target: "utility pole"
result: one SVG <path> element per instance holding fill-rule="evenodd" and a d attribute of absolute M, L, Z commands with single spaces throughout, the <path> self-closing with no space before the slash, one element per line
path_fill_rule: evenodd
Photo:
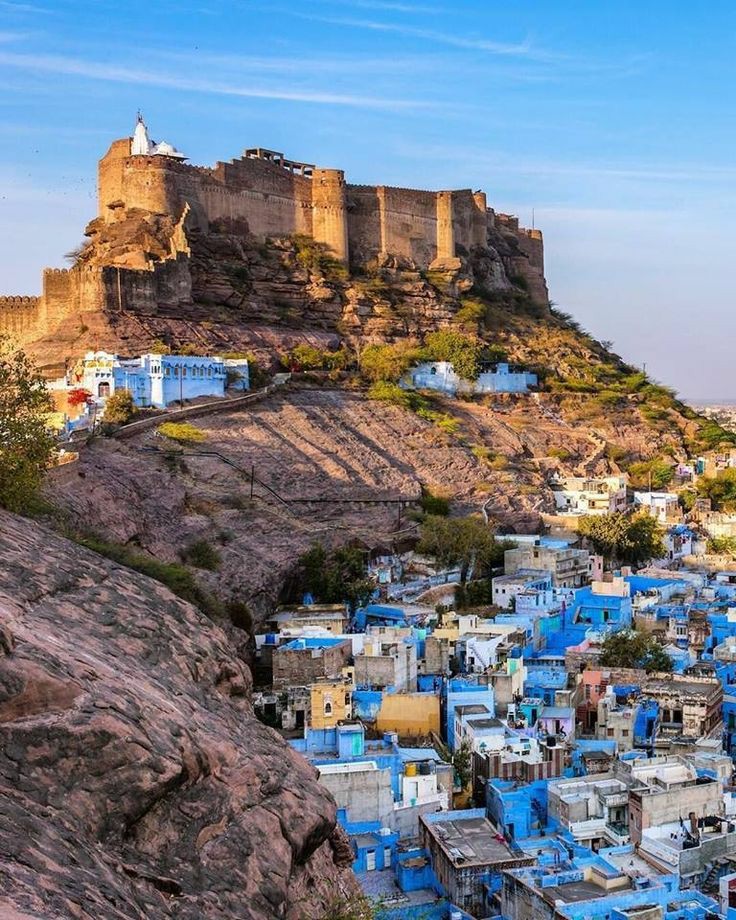
<path fill-rule="evenodd" d="M 180 398 L 179 400 L 180 404 L 180 408 L 183 408 L 183 371 L 184 369 L 182 363 L 179 366 L 179 380 Z"/>

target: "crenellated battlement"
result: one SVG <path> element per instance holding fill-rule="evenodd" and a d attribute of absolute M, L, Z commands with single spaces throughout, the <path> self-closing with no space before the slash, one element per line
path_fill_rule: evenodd
<path fill-rule="evenodd" d="M 41 298 L 37 296 L 25 295 L 2 295 L 0 298 L 0 309 L 6 308 L 10 309 L 15 308 L 22 308 L 37 307 Z"/>

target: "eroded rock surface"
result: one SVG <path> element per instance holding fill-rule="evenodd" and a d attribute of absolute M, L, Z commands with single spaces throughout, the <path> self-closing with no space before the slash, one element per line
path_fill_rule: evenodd
<path fill-rule="evenodd" d="M 101 558 L 28 521 L 0 512 L 0 915 L 4 918 L 142 918 L 241 918 L 247 920 L 318 918 L 336 897 L 354 891 L 349 852 L 335 822 L 335 806 L 309 766 L 254 717 L 249 704 L 250 672 L 235 656 L 226 636 L 195 608 L 170 594 L 163 586 Z"/>

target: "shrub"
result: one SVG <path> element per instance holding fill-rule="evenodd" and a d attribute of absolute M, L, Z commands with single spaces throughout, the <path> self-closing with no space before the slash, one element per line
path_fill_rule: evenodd
<path fill-rule="evenodd" d="M 219 553 L 210 543 L 203 539 L 192 542 L 181 551 L 180 555 L 183 561 L 198 568 L 214 571 L 220 567 L 221 561 L 221 557 Z"/>
<path fill-rule="evenodd" d="M 206 440 L 206 434 L 202 430 L 197 428 L 189 422 L 165 422 L 157 427 L 157 432 L 161 435 L 171 440 L 184 443 L 200 443 Z"/>
<path fill-rule="evenodd" d="M 474 298 L 467 298 L 462 301 L 461 306 L 452 318 L 453 323 L 462 327 L 477 329 L 478 325 L 485 319 L 487 308 L 485 304 L 479 300 Z"/>
<path fill-rule="evenodd" d="M 442 329 L 428 334 L 425 339 L 425 347 L 430 360 L 450 362 L 458 375 L 466 379 L 475 379 L 478 375 L 481 350 L 481 343 L 477 338 L 452 329 Z"/>
<path fill-rule="evenodd" d="M 448 516 L 450 509 L 450 504 L 449 499 L 443 496 L 433 494 L 428 490 L 424 490 L 421 499 L 421 507 L 423 512 L 427 514 L 441 516 Z"/>
<path fill-rule="evenodd" d="M 138 412 L 131 392 L 125 389 L 121 389 L 112 394 L 107 400 L 105 404 L 104 415 L 104 421 L 111 424 L 125 424 L 132 420 Z"/>
<path fill-rule="evenodd" d="M 558 459 L 564 462 L 570 460 L 571 456 L 572 456 L 571 451 L 566 448 L 563 447 L 559 448 L 551 448 L 548 452 L 548 456 L 554 458 Z"/>
<path fill-rule="evenodd" d="M 68 406 L 75 407 L 86 404 L 92 398 L 92 393 L 86 389 L 81 387 L 77 387 L 70 390 L 67 395 Z"/>
<path fill-rule="evenodd" d="M 426 405 L 426 401 L 418 394 L 401 388 L 397 384 L 385 381 L 378 381 L 369 388 L 368 394 L 369 398 L 405 408 L 411 411 L 416 411 Z"/>
<path fill-rule="evenodd" d="M 150 354 L 169 355 L 172 353 L 171 348 L 167 343 L 160 339 L 158 339 L 153 341 L 150 347 Z"/>
<path fill-rule="evenodd" d="M 404 341 L 389 345 L 372 344 L 364 348 L 360 355 L 359 362 L 361 376 L 370 381 L 398 381 L 412 364 L 422 360 L 425 356 L 420 348 L 413 342 Z"/>

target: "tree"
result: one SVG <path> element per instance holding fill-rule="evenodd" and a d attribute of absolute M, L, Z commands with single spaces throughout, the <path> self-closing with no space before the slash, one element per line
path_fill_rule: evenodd
<path fill-rule="evenodd" d="M 433 556 L 441 567 L 448 568 L 455 566 L 460 566 L 461 584 L 465 584 L 472 568 L 476 574 L 489 575 L 491 567 L 503 561 L 504 544 L 497 542 L 493 532 L 480 516 L 470 516 L 458 518 L 452 518 L 435 515 L 427 515 L 422 525 L 420 540 L 418 546 L 419 552 Z"/>
<path fill-rule="evenodd" d="M 125 424 L 131 420 L 138 411 L 134 401 L 132 393 L 126 389 L 120 389 L 111 395 L 105 403 L 104 416 L 104 421 L 113 424 Z"/>
<path fill-rule="evenodd" d="M 86 404 L 92 397 L 92 393 L 88 390 L 81 387 L 77 387 L 68 391 L 67 396 L 67 400 L 70 407 L 75 407 Z"/>
<path fill-rule="evenodd" d="M 665 489 L 672 481 L 674 477 L 674 468 L 672 464 L 664 460 L 657 459 L 637 462 L 630 465 L 628 471 L 632 487 L 642 489 L 651 489 L 657 491 Z"/>
<path fill-rule="evenodd" d="M 375 588 L 374 583 L 366 577 L 363 552 L 358 547 L 343 547 L 328 554 L 322 543 L 315 543 L 300 559 L 300 575 L 298 579 L 298 593 L 310 593 L 315 599 L 325 603 L 339 603 L 346 602 L 352 610 L 367 603 Z"/>
<path fill-rule="evenodd" d="M 451 329 L 441 329 L 426 335 L 425 346 L 430 360 L 441 361 L 446 361 L 452 364 L 455 371 L 460 377 L 472 380 L 477 378 L 479 370 L 479 364 L 482 347 L 479 338 Z"/>
<path fill-rule="evenodd" d="M 470 744 L 467 739 L 462 741 L 457 750 L 453 753 L 452 762 L 461 788 L 464 789 L 468 786 L 472 778 L 472 750 Z"/>
<path fill-rule="evenodd" d="M 697 489 L 700 496 L 711 499 L 713 510 L 732 511 L 736 509 L 736 468 L 728 468 L 717 473 L 716 477 L 702 477 L 697 484 Z"/>
<path fill-rule="evenodd" d="M 633 515 L 614 513 L 603 515 L 591 515 L 581 518 L 578 527 L 579 532 L 589 540 L 595 551 L 609 561 L 614 563 L 638 566 L 654 558 L 662 558 L 666 552 L 661 535 L 661 530 L 655 519 L 645 512 Z"/>
<path fill-rule="evenodd" d="M 13 346 L 7 338 L 0 337 L 0 505 L 12 511 L 21 511 L 27 508 L 39 489 L 45 471 L 51 463 L 55 445 L 53 436 L 48 429 L 48 417 L 55 407 L 43 379 L 25 353 Z"/>
<path fill-rule="evenodd" d="M 649 672 L 671 672 L 673 668 L 673 662 L 671 657 L 654 637 L 647 633 L 638 631 L 634 629 L 626 629 L 608 635 L 603 643 L 599 662 L 602 666 L 624 668 L 643 669 Z"/>

